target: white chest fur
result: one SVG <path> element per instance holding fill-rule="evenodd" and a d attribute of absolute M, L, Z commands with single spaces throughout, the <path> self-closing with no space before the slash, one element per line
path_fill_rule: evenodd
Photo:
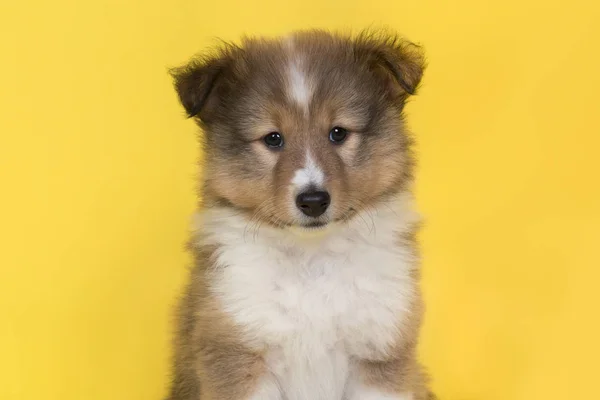
<path fill-rule="evenodd" d="M 415 288 L 410 272 L 414 264 L 412 250 L 399 245 L 398 234 L 409 229 L 417 220 L 416 214 L 410 210 L 408 200 L 403 198 L 391 205 L 372 210 L 342 227 L 336 227 L 319 237 L 305 237 L 263 226 L 258 233 L 249 230 L 245 220 L 226 210 L 212 210 L 202 215 L 200 223 L 207 242 L 221 245 L 211 288 L 228 314 L 243 329 L 245 343 L 260 349 L 268 349 L 268 362 L 288 400 L 309 399 L 342 399 L 351 357 L 365 358 L 384 354 L 398 337 L 398 329 L 404 315 L 408 312 Z"/>

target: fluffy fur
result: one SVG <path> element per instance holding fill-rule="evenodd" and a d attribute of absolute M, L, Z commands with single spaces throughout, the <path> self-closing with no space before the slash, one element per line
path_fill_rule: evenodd
<path fill-rule="evenodd" d="M 192 247 L 197 260 L 180 309 L 171 400 L 424 400 L 432 398 L 415 353 L 422 314 L 418 259 L 414 237 L 420 222 L 411 197 L 412 165 L 411 140 L 404 127 L 402 112 L 406 99 L 416 91 L 425 65 L 418 47 L 392 35 L 365 33 L 354 38 L 313 31 L 295 33 L 283 39 L 245 39 L 241 46 L 226 44 L 215 53 L 192 60 L 188 65 L 173 71 L 176 88 L 185 110 L 203 128 L 204 178 L 201 184 L 202 210 L 196 217 Z M 323 190 L 331 194 L 331 204 L 323 214 L 315 217 L 304 215 L 293 199 L 306 190 Z M 273 131 L 283 136 L 283 146 L 269 148 L 262 139 Z M 329 131 L 342 126 L 348 135 L 340 142 L 331 141 Z"/>

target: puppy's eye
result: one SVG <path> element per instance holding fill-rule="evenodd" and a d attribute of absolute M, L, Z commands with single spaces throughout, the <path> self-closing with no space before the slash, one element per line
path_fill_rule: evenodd
<path fill-rule="evenodd" d="M 266 145 L 271 148 L 279 148 L 283 146 L 284 140 L 283 142 L 283 137 L 280 133 L 276 132 L 272 132 L 268 134 L 263 138 L 263 139 Z"/>
<path fill-rule="evenodd" d="M 329 136 L 330 141 L 336 144 L 340 144 L 340 143 L 344 142 L 348 134 L 348 132 L 345 128 L 339 127 L 335 127 L 330 131 Z"/>

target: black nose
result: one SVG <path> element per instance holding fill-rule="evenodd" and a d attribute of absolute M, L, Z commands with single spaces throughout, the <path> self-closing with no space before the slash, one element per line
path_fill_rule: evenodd
<path fill-rule="evenodd" d="M 330 196 L 327 192 L 323 191 L 312 191 L 310 192 L 305 192 L 298 195 L 296 199 L 296 204 L 299 209 L 306 215 L 312 217 L 318 217 L 322 215 L 327 209 L 331 202 Z"/>

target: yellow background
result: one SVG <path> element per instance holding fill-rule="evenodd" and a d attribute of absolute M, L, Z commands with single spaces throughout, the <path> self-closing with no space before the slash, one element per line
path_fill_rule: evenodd
<path fill-rule="evenodd" d="M 184 119 L 165 70 L 221 37 L 232 40 L 244 33 L 275 34 L 306 27 L 343 28 L 385 24 L 424 44 L 430 63 L 420 95 L 409 105 L 410 123 L 418 138 L 420 159 L 418 199 L 428 222 L 422 236 L 428 313 L 423 335 L 422 357 L 433 373 L 435 388 L 443 400 L 501 400 L 598 399 L 600 275 L 599 141 L 600 5 L 594 1 L 501 0 L 407 1 L 325 1 L 320 0 L 243 2 L 190 0 L 2 1 L 0 13 L 0 400 L 159 400 L 166 390 L 171 307 L 185 277 L 188 258 L 183 249 L 193 208 L 197 152 L 193 123 Z"/>

